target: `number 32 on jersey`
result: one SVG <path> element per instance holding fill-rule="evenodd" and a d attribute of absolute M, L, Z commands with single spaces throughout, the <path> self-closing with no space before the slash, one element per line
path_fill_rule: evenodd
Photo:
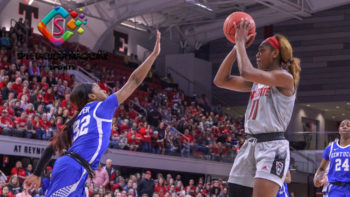
<path fill-rule="evenodd" d="M 90 115 L 86 115 L 81 119 L 75 121 L 73 125 L 73 141 L 74 141 L 80 136 L 84 135 L 88 133 L 88 124 L 89 126 L 91 116 Z"/>

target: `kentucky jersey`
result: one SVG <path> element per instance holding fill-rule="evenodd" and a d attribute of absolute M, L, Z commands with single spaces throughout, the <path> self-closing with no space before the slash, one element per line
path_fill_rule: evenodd
<path fill-rule="evenodd" d="M 342 147 L 338 144 L 338 141 L 335 141 L 324 150 L 323 157 L 325 160 L 330 161 L 328 175 L 328 181 L 329 183 L 340 182 L 350 182 L 349 162 L 350 158 L 350 146 Z"/>
<path fill-rule="evenodd" d="M 295 101 L 296 93 L 291 96 L 286 96 L 281 93 L 276 87 L 264 85 L 263 84 L 253 83 L 251 91 L 247 109 L 245 115 L 245 132 L 249 134 L 255 134 L 273 132 L 281 132 L 286 131 L 292 115 Z"/>
<path fill-rule="evenodd" d="M 106 100 L 93 102 L 86 104 L 77 117 L 73 125 L 73 142 L 71 147 L 67 152 L 74 152 L 78 154 L 88 162 L 90 163 L 91 167 L 95 170 L 97 169 L 101 158 L 107 149 L 109 144 L 109 140 L 111 133 L 112 119 L 116 110 L 118 106 L 118 101 L 116 95 L 112 93 Z"/>
<path fill-rule="evenodd" d="M 288 188 L 287 183 L 284 183 L 281 189 L 278 190 L 277 195 L 276 197 L 289 197 Z"/>

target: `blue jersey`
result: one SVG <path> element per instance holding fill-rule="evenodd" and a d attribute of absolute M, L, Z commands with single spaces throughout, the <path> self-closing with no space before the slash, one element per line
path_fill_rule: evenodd
<path fill-rule="evenodd" d="M 349 160 L 350 158 L 350 146 L 342 147 L 338 144 L 337 140 L 330 145 L 325 148 L 323 155 L 323 159 L 330 161 L 329 169 L 328 174 L 328 181 L 329 183 L 340 182 L 350 182 Z"/>
<path fill-rule="evenodd" d="M 289 197 L 288 188 L 287 183 L 283 182 L 285 183 L 283 184 L 281 189 L 278 190 L 277 195 L 276 197 Z"/>
<path fill-rule="evenodd" d="M 106 100 L 93 102 L 86 104 L 77 117 L 73 125 L 73 142 L 71 147 L 68 151 L 72 151 L 78 154 L 83 158 L 90 163 L 91 167 L 95 170 L 98 168 L 100 160 L 103 155 L 108 147 L 111 133 L 112 119 L 116 110 L 118 106 L 118 101 L 116 95 L 112 93 Z"/>

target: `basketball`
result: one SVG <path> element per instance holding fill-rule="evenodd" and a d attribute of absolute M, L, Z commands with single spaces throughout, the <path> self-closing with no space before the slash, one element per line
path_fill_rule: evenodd
<path fill-rule="evenodd" d="M 256 32 L 256 28 L 254 19 L 248 14 L 244 12 L 234 12 L 228 16 L 225 21 L 223 26 L 223 30 L 226 37 L 230 42 L 235 43 L 235 32 L 234 23 L 236 23 L 238 27 L 240 24 L 241 18 L 248 18 L 249 22 L 250 22 L 254 25 L 250 25 L 249 30 L 249 35 L 252 34 L 254 34 Z M 248 42 L 248 43 L 252 42 L 255 38 L 255 36 L 253 36 Z"/>

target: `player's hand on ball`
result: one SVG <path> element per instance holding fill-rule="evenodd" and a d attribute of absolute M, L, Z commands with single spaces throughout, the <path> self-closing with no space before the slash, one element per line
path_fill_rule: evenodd
<path fill-rule="evenodd" d="M 242 18 L 238 27 L 236 23 L 234 23 L 234 28 L 236 29 L 235 36 L 235 40 L 237 44 L 243 43 L 246 47 L 248 47 L 253 43 L 254 39 L 253 39 L 248 43 L 247 43 L 250 39 L 251 38 L 255 36 L 255 33 L 253 34 L 248 35 L 249 31 L 249 28 L 251 24 L 247 19 L 248 18 Z"/>
<path fill-rule="evenodd" d="M 40 187 L 41 183 L 41 178 L 37 176 L 32 174 L 31 176 L 30 174 L 29 178 L 28 176 L 24 182 L 24 187 L 29 189 L 35 187 L 37 190 Z"/>
<path fill-rule="evenodd" d="M 161 47 L 160 46 L 161 32 L 160 34 L 159 30 L 157 30 L 157 35 L 156 40 L 157 38 L 153 52 L 154 55 L 157 56 L 160 54 Z"/>

